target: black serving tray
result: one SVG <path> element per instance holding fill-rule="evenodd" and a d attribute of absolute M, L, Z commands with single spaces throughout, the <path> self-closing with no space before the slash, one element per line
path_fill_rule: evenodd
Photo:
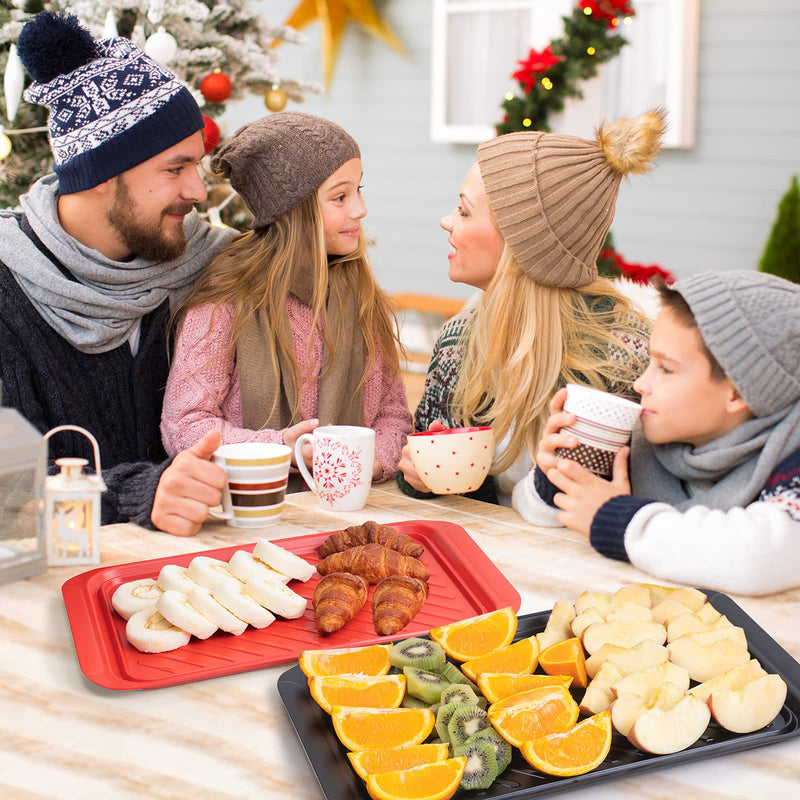
<path fill-rule="evenodd" d="M 704 734 L 692 747 L 674 754 L 650 755 L 637 750 L 620 734 L 614 732 L 610 752 L 604 762 L 592 772 L 574 777 L 557 777 L 541 774 L 528 765 L 516 747 L 510 765 L 487 791 L 480 792 L 457 790 L 453 800 L 531 798 L 632 776 L 647 771 L 682 764 L 780 742 L 800 734 L 800 664 L 771 637 L 737 604 L 727 594 L 708 592 L 708 601 L 734 624 L 744 629 L 751 657 L 756 658 L 767 672 L 780 674 L 788 686 L 787 699 L 781 712 L 767 727 L 750 734 L 735 734 L 722 729 L 712 720 Z M 297 664 L 283 673 L 278 680 L 278 689 L 283 703 L 308 758 L 326 800 L 370 800 L 364 783 L 351 768 L 344 747 L 337 739 L 329 715 L 311 698 L 306 677 Z M 519 617 L 515 640 L 543 631 L 550 614 L 548 610 Z M 576 689 L 575 696 L 578 701 L 584 690 Z"/>

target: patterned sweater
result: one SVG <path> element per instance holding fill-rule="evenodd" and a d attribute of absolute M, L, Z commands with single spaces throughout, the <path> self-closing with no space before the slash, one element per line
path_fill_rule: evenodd
<path fill-rule="evenodd" d="M 464 330 L 475 311 L 474 306 L 470 306 L 444 324 L 434 347 L 422 396 L 414 417 L 414 431 L 426 431 L 431 422 L 438 420 L 448 428 L 461 424 L 452 419 L 451 405 L 452 394 L 456 385 L 465 353 Z M 612 357 L 630 365 L 630 380 L 627 386 L 609 387 L 609 390 L 638 402 L 638 396 L 630 386 L 646 367 L 649 356 L 648 352 L 649 326 L 645 323 L 635 326 L 640 335 L 632 338 L 626 335 L 619 335 L 620 347 L 612 353 Z M 498 494 L 495 479 L 490 474 L 479 489 L 467 496 L 487 502 L 498 503 Z M 434 495 L 417 492 L 403 478 L 400 472 L 397 478 L 398 485 L 405 494 L 418 498 L 428 498 Z M 523 476 L 531 465 L 526 452 L 519 457 L 528 464 L 526 468 L 509 470 L 509 474 L 516 472 Z"/>
<path fill-rule="evenodd" d="M 684 512 L 658 500 L 625 495 L 610 499 L 596 513 L 590 529 L 590 543 L 599 552 L 608 557 L 630 562 L 638 568 L 654 576 L 679 583 L 747 595 L 766 595 L 800 586 L 800 450 L 782 460 L 768 478 L 758 497 L 746 507 L 737 507 L 724 511 L 696 505 Z M 537 467 L 528 480 L 541 502 L 553 507 L 553 497 L 557 490 Z"/>
<path fill-rule="evenodd" d="M 221 429 L 223 443 L 254 441 L 283 443 L 283 430 L 266 429 L 255 431 L 243 428 L 240 386 L 236 363 L 224 357 L 230 341 L 233 312 L 232 304 L 221 306 L 214 317 L 213 330 L 209 333 L 213 304 L 207 303 L 190 310 L 184 320 L 175 347 L 175 354 L 167 385 L 162 416 L 161 430 L 165 448 L 170 455 L 191 446 L 210 429 Z M 375 458 L 383 465 L 382 481 L 394 476 L 403 444 L 412 426 L 401 376 L 391 374 L 383 360 L 377 356 L 364 384 L 364 425 L 376 430 Z M 307 343 L 312 333 L 313 311 L 293 295 L 289 295 L 286 304 L 295 355 L 301 375 L 318 375 L 321 368 L 323 349 L 321 329 L 314 331 L 311 358 L 307 358 Z M 312 419 L 318 416 L 319 380 L 311 379 L 303 382 L 300 410 L 302 419 Z"/>

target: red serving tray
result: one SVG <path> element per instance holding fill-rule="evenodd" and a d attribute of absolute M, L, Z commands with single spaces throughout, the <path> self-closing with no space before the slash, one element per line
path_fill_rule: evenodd
<path fill-rule="evenodd" d="M 249 627 L 239 636 L 219 631 L 206 640 L 191 639 L 187 645 L 163 654 L 142 654 L 126 641 L 124 620 L 112 610 L 111 595 L 121 583 L 156 576 L 165 564 L 187 565 L 198 554 L 226 560 L 238 549 L 252 551 L 256 543 L 100 568 L 73 577 L 64 583 L 62 592 L 81 670 L 88 680 L 106 688 L 120 690 L 159 688 L 268 667 L 294 660 L 303 649 L 354 647 L 426 633 L 433 627 L 508 606 L 518 612 L 521 602 L 520 595 L 462 527 L 448 522 L 417 520 L 391 523 L 394 528 L 413 537 L 426 548 L 420 559 L 430 572 L 428 597 L 422 609 L 403 631 L 392 637 L 378 637 L 373 628 L 370 598 L 360 612 L 342 630 L 323 638 L 318 632 L 310 602 L 303 617 L 295 620 L 279 619 L 263 630 Z M 316 550 L 331 531 L 277 540 L 277 544 L 314 564 L 320 562 Z M 316 574 L 304 584 L 293 580 L 289 586 L 310 601 L 320 576 Z"/>

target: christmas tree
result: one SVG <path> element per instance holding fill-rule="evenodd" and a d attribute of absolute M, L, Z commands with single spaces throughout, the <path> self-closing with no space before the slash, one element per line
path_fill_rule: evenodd
<path fill-rule="evenodd" d="M 767 242 L 759 264 L 760 271 L 776 275 L 800 284 L 800 187 L 796 174 L 779 204 L 778 215 Z"/>
<path fill-rule="evenodd" d="M 68 0 L 0 0 L 0 71 L 5 74 L 10 50 L 25 22 L 42 10 L 74 13 L 96 38 L 114 35 L 125 36 L 173 71 L 193 92 L 207 118 L 206 133 L 211 147 L 219 133 L 214 120 L 225 111 L 225 102 L 242 98 L 249 94 L 263 94 L 269 110 L 280 110 L 288 100 L 302 101 L 306 93 L 322 90 L 317 84 L 295 80 L 279 75 L 276 69 L 276 53 L 270 49 L 274 42 L 300 43 L 304 38 L 290 27 L 267 24 L 260 12 L 250 9 L 247 0 L 214 3 L 209 0 Z M 0 207 L 15 207 L 20 194 L 25 192 L 34 181 L 51 171 L 51 157 L 45 130 L 11 135 L 11 152 L 0 164 Z M 0 100 L 0 125 L 10 132 L 43 127 L 46 123 L 47 109 L 21 101 L 13 121 L 9 120 L 5 100 Z M 209 175 L 209 190 L 213 199 L 216 184 Z M 239 225 L 240 210 L 231 215 L 231 222 Z"/>

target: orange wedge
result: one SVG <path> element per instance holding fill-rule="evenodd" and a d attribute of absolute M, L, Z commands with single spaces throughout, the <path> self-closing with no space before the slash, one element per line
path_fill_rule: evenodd
<path fill-rule="evenodd" d="M 330 713 L 332 706 L 382 708 L 399 708 L 405 693 L 406 679 L 402 674 L 379 676 L 351 675 L 321 676 L 313 676 L 309 678 L 309 687 L 311 695 L 326 712 Z"/>
<path fill-rule="evenodd" d="M 336 735 L 346 748 L 353 751 L 400 747 L 419 744 L 427 738 L 434 726 L 435 718 L 430 708 L 410 708 L 382 709 L 332 706 L 331 717 Z"/>
<path fill-rule="evenodd" d="M 523 639 L 489 654 L 468 660 L 461 665 L 461 671 L 476 683 L 478 674 L 486 672 L 532 673 L 536 668 L 539 649 L 535 636 Z"/>
<path fill-rule="evenodd" d="M 498 610 L 433 629 L 429 633 L 431 639 L 438 642 L 451 657 L 460 661 L 467 661 L 496 651 L 509 645 L 513 639 L 517 625 L 517 617 L 510 606 Z"/>
<path fill-rule="evenodd" d="M 383 749 L 367 750 L 346 753 L 355 772 L 365 781 L 368 775 L 404 770 L 430 763 L 447 760 L 449 752 L 448 743 L 433 743 L 407 746 L 391 749 Z"/>
<path fill-rule="evenodd" d="M 466 764 L 466 757 L 458 757 L 405 770 L 369 775 L 366 780 L 366 787 L 370 797 L 374 800 L 449 800 L 458 789 Z"/>
<path fill-rule="evenodd" d="M 572 677 L 574 687 L 586 688 L 588 681 L 583 646 L 578 638 L 574 637 L 552 645 L 544 650 L 539 655 L 539 665 L 547 675 L 567 675 Z"/>
<path fill-rule="evenodd" d="M 578 706 L 567 689 L 558 685 L 528 690 L 512 695 L 489 706 L 487 713 L 490 721 L 499 734 L 511 744 L 519 747 L 523 742 L 539 738 L 548 734 L 565 732 L 575 725 L 579 714 Z"/>
<path fill-rule="evenodd" d="M 612 732 L 610 712 L 605 711 L 584 720 L 570 730 L 563 733 L 555 733 L 530 741 L 524 742 L 520 747 L 522 754 L 531 766 L 543 773 L 555 776 L 574 776 L 584 774 L 594 769 L 601 764 L 608 754 L 611 746 Z"/>
<path fill-rule="evenodd" d="M 490 703 L 494 703 L 504 698 L 522 691 L 546 686 L 559 685 L 569 688 L 572 681 L 571 676 L 559 675 L 553 676 L 537 674 L 490 672 L 484 672 L 477 675 L 477 683 L 482 693 Z"/>
<path fill-rule="evenodd" d="M 310 650 L 302 651 L 299 655 L 299 664 L 301 669 L 306 676 L 351 674 L 384 675 L 388 673 L 390 667 L 388 656 L 391 643 L 364 647 L 322 650 Z"/>

